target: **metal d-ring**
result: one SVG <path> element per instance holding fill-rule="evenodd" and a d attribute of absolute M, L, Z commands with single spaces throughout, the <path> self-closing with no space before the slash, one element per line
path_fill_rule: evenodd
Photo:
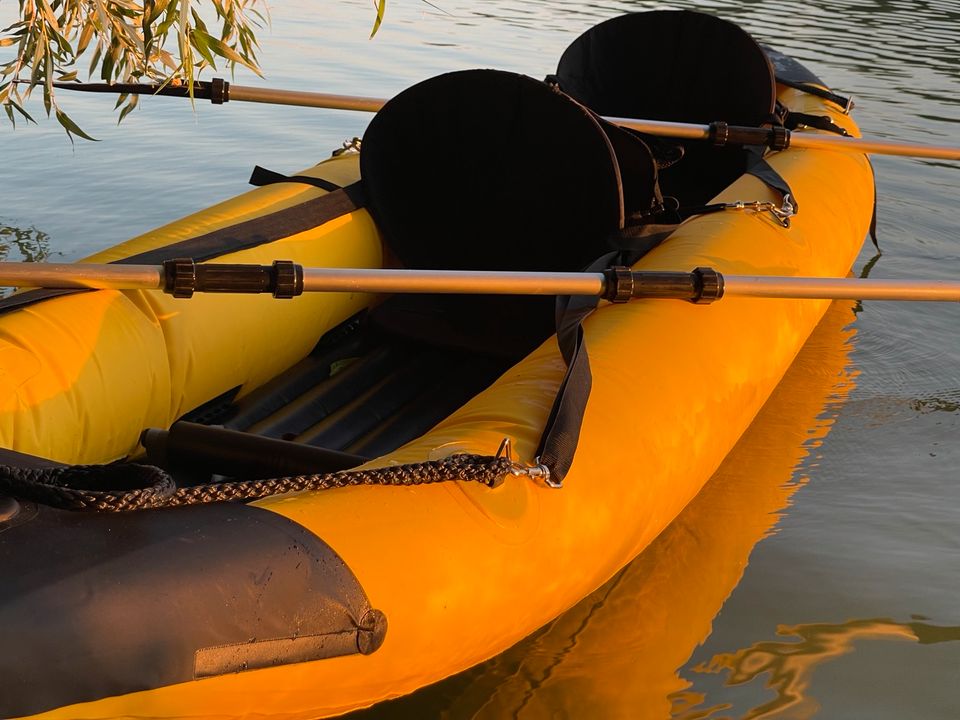
<path fill-rule="evenodd" d="M 790 228 L 790 220 L 796 213 L 796 209 L 789 194 L 784 195 L 782 204 L 778 207 L 775 203 L 768 201 L 738 201 L 723 204 L 725 209 L 755 212 L 755 213 L 768 212 L 783 228 Z"/>
<path fill-rule="evenodd" d="M 510 437 L 504 437 L 500 444 L 495 457 L 498 459 L 505 458 L 511 463 L 510 473 L 515 476 L 527 477 L 535 480 L 540 479 L 550 488 L 558 489 L 562 488 L 562 481 L 556 481 L 551 478 L 551 473 L 549 467 L 542 463 L 539 455 L 535 459 L 535 464 L 532 466 L 526 466 L 514 462 L 512 458 L 512 445 Z"/>

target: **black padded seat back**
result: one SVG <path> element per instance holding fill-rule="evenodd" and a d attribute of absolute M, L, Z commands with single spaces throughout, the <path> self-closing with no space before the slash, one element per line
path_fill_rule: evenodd
<path fill-rule="evenodd" d="M 760 45 L 749 34 L 731 22 L 699 12 L 663 10 L 622 15 L 605 21 L 585 32 L 566 49 L 559 62 L 556 77 L 559 88 L 600 115 L 704 124 L 720 120 L 732 125 L 758 126 L 770 121 L 776 105 L 776 86 L 773 67 Z M 746 153 L 738 148 L 714 148 L 705 143 L 688 142 L 684 160 L 660 172 L 660 184 L 665 195 L 675 195 L 683 204 L 704 202 L 742 174 L 748 162 Z"/>
<path fill-rule="evenodd" d="M 623 180 L 613 146 L 593 114 L 561 92 L 529 77 L 495 70 L 469 70 L 445 74 L 414 85 L 387 102 L 369 125 L 362 142 L 361 171 L 369 209 L 389 246 L 402 263 L 409 268 L 542 271 L 579 270 L 604 252 L 606 238 L 624 226 Z M 656 168 L 644 145 L 636 144 L 625 151 L 634 170 L 628 180 L 630 202 L 655 196 Z"/>

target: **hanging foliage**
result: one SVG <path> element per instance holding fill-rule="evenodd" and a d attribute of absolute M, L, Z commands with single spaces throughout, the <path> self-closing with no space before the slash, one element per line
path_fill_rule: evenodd
<path fill-rule="evenodd" d="M 268 23 L 266 0 L 19 0 L 20 10 L 19 20 L 0 31 L 0 48 L 14 47 L 15 56 L 0 63 L 0 101 L 10 121 L 36 122 L 24 106 L 34 89 L 41 88 L 46 115 L 53 113 L 72 141 L 74 136 L 91 139 L 58 105 L 53 82 L 77 80 L 81 60 L 89 77 L 108 82 L 143 82 L 185 84 L 189 89 L 205 69 L 215 70 L 218 62 L 233 70 L 239 64 L 260 75 L 255 31 Z M 117 103 L 120 121 L 136 107 L 138 95 L 121 95 Z M 376 16 L 373 34 L 378 30 L 385 8 L 385 0 L 375 0 Z"/>

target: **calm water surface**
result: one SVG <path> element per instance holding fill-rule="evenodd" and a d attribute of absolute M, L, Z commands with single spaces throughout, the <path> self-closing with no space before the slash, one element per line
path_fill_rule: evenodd
<path fill-rule="evenodd" d="M 871 303 L 835 306 L 763 413 L 703 493 L 652 547 L 608 584 L 562 617 L 498 658 L 419 693 L 372 709 L 357 717 L 959 718 L 960 707 L 960 307 L 944 305 Z M 539 77 L 552 71 L 563 48 L 586 27 L 623 11 L 669 7 L 705 9 L 740 23 L 763 41 L 796 56 L 836 88 L 857 97 L 857 117 L 866 135 L 960 146 L 960 6 L 953 0 L 638 2 L 391 2 L 378 38 L 367 40 L 373 14 L 369 2 L 291 0 L 272 7 L 272 30 L 262 34 L 265 81 L 238 76 L 239 83 L 387 97 L 418 80 L 453 69 L 494 66 Z M 0 130 L 0 255 L 8 259 L 72 260 L 246 189 L 245 182 L 254 163 L 290 173 L 313 163 L 364 129 L 367 115 L 247 104 L 190 107 L 174 99 L 150 99 L 118 128 L 109 99 L 63 96 L 64 105 L 101 143 L 70 145 L 54 124 Z M 854 270 L 876 277 L 954 279 L 960 269 L 960 165 L 933 161 L 876 158 L 882 257 L 866 246 Z M 0 21 L 8 20 L 15 4 L 3 0 Z M 423 154 L 437 150 L 425 136 Z"/>

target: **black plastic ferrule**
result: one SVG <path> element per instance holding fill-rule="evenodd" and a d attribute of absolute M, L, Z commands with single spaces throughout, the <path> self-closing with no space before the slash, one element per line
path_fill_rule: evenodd
<path fill-rule="evenodd" d="M 791 133 L 786 127 L 780 126 L 773 126 L 770 130 L 770 138 L 768 144 L 771 150 L 778 151 L 787 149 L 790 145 Z"/>
<path fill-rule="evenodd" d="M 781 127 L 762 127 L 730 126 L 726 122 L 718 121 L 709 124 L 708 140 L 716 146 L 734 145 L 757 146 L 768 146 L 775 150 L 782 150 L 789 146 L 790 138 L 789 131 Z"/>
<path fill-rule="evenodd" d="M 210 100 L 212 104 L 222 104 L 229 101 L 229 82 L 221 78 L 213 78 L 209 85 Z"/>
<path fill-rule="evenodd" d="M 709 124 L 709 133 L 708 138 L 711 143 L 716 146 L 723 146 L 727 144 L 729 140 L 729 126 L 726 122 L 720 121 L 716 121 Z"/>
<path fill-rule="evenodd" d="M 192 258 L 178 258 L 164 261 L 162 265 L 164 276 L 164 292 L 171 294 L 177 298 L 188 298 L 193 296 L 197 284 L 196 265 Z"/>
<path fill-rule="evenodd" d="M 270 266 L 250 264 L 196 264 L 191 258 L 170 260 L 163 262 L 164 282 L 164 291 L 180 298 L 189 298 L 196 292 L 231 293 L 271 293 L 277 298 L 291 298 L 303 293 L 303 268 L 291 261 L 276 261 Z"/>
<path fill-rule="evenodd" d="M 275 260 L 272 265 L 273 277 L 273 297 L 281 299 L 289 299 L 303 294 L 303 267 L 289 260 Z"/>
<path fill-rule="evenodd" d="M 621 266 L 615 266 L 604 270 L 604 275 L 605 281 L 603 298 L 614 303 L 624 303 L 628 301 L 633 297 L 634 291 L 634 275 L 629 267 Z"/>
<path fill-rule="evenodd" d="M 696 295 L 689 300 L 696 304 L 708 304 L 723 297 L 724 285 L 723 276 L 717 271 L 712 268 L 706 267 L 696 267 L 691 274 L 695 278 Z"/>

